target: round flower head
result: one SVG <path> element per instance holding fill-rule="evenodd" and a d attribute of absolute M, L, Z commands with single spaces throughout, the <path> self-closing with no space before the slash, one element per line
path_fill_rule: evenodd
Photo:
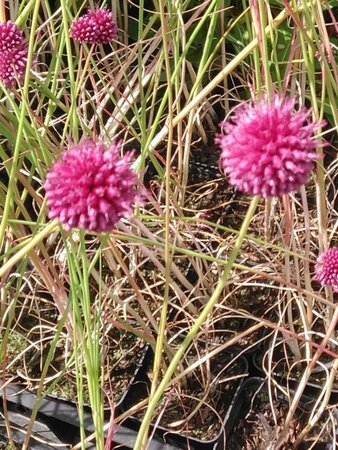
<path fill-rule="evenodd" d="M 50 219 L 57 218 L 68 229 L 75 227 L 97 232 L 110 231 L 119 220 L 130 213 L 137 194 L 135 187 L 138 183 L 137 176 L 130 167 L 132 153 L 120 157 L 121 143 L 112 144 L 106 151 L 103 142 L 96 143 L 91 140 L 86 140 L 77 145 L 72 146 L 69 151 L 64 151 L 60 160 L 53 165 L 47 175 L 45 186 Z"/>
<path fill-rule="evenodd" d="M 112 17 L 112 12 L 106 8 L 100 9 L 97 6 L 95 9 L 89 10 L 85 15 L 74 21 L 70 31 L 70 36 L 80 43 L 95 44 L 103 44 L 111 42 L 117 36 L 117 26 Z"/>
<path fill-rule="evenodd" d="M 315 271 L 317 280 L 324 286 L 325 285 L 331 286 L 335 292 L 338 292 L 338 247 L 332 247 L 327 250 L 320 255 L 317 259 L 315 267 Z"/>
<path fill-rule="evenodd" d="M 13 49 L 0 52 L 0 79 L 4 85 L 8 88 L 12 88 L 16 84 L 17 80 L 21 80 L 25 72 L 27 63 L 27 48 L 25 45 L 21 45 L 20 47 Z"/>
<path fill-rule="evenodd" d="M 16 24 L 10 21 L 6 21 L 8 22 L 0 23 L 0 52 L 16 49 L 24 44 L 24 40 L 22 31 L 18 27 Z"/>
<path fill-rule="evenodd" d="M 20 80 L 24 74 L 27 62 L 27 47 L 24 40 L 22 31 L 11 21 L 9 21 L 0 24 L 0 79 L 7 88 L 12 88 L 16 83 L 18 79 Z"/>
<path fill-rule="evenodd" d="M 258 102 L 246 104 L 238 108 L 230 121 L 222 124 L 223 134 L 217 136 L 216 141 L 221 147 L 221 153 L 220 166 L 229 177 L 230 183 L 242 191 L 254 195 L 262 195 L 263 197 L 278 196 L 297 190 L 307 182 L 309 175 L 313 168 L 313 162 L 319 157 L 315 150 L 319 143 L 311 138 L 316 128 L 324 124 L 324 122 L 309 123 L 310 111 L 304 108 L 299 111 L 294 111 L 294 100 L 275 96 L 269 103 L 267 99 L 263 99 Z"/>

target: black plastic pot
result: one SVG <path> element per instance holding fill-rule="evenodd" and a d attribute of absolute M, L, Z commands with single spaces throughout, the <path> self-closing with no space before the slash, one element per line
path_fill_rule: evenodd
<path fill-rule="evenodd" d="M 40 449 L 39 445 L 49 445 L 47 444 L 38 444 L 42 430 L 47 442 L 49 441 L 53 444 L 63 445 L 61 444 L 74 445 L 80 441 L 80 419 L 76 402 L 53 396 L 47 396 L 40 401 L 38 413 L 34 426 L 35 427 L 31 443 L 32 448 Z M 24 441 L 24 433 L 15 431 L 18 429 L 22 429 L 21 424 L 29 421 L 31 413 L 37 400 L 36 396 L 19 385 L 13 384 L 8 384 L 5 388 L 0 384 L 0 399 L 5 397 L 8 410 L 8 418 L 12 425 L 13 433 L 13 439 L 19 444 Z M 149 346 L 142 348 L 142 353 L 131 380 L 129 387 L 121 397 L 115 407 L 115 414 L 117 415 L 123 410 L 122 406 L 126 400 L 130 388 L 138 377 L 141 369 L 149 356 Z M 132 448 L 136 437 L 136 433 L 123 426 L 119 426 L 114 434 L 114 443 L 121 445 L 125 445 L 126 449 Z M 88 404 L 83 406 L 83 422 L 84 428 L 88 434 L 94 433 L 95 429 L 92 417 L 91 409 Z M 7 435 L 5 423 L 0 422 L 0 435 Z M 105 417 L 108 423 L 110 419 L 110 409 L 105 410 Z M 91 448 L 94 450 L 95 446 L 88 444 L 87 448 Z M 33 437 L 37 433 L 37 440 Z M 156 450 L 156 444 L 153 449 Z"/>
<path fill-rule="evenodd" d="M 8 420 L 7 425 L 2 415 L 0 419 L 0 448 L 7 448 L 7 443 L 9 442 L 8 435 L 8 426 L 10 429 L 11 438 L 17 447 L 21 447 L 23 445 L 25 438 L 25 433 L 22 431 L 28 428 L 29 418 L 23 414 L 15 411 L 15 407 L 11 404 L 6 414 Z M 68 448 L 64 444 L 50 429 L 47 425 L 39 420 L 36 420 L 34 423 L 29 444 L 29 448 L 35 450 L 54 450 L 56 445 L 59 450 L 65 450 Z"/>
<path fill-rule="evenodd" d="M 182 450 L 226 450 L 226 435 L 231 427 L 231 417 L 232 403 L 242 385 L 244 379 L 248 374 L 248 365 L 246 359 L 242 357 L 237 357 L 243 366 L 242 377 L 232 380 L 233 386 L 231 399 L 229 401 L 229 393 L 226 393 L 225 387 L 226 383 L 224 383 L 223 399 L 228 405 L 226 413 L 222 420 L 220 430 L 215 438 L 208 440 L 200 439 L 176 432 L 161 426 L 152 424 L 150 428 L 150 436 L 154 436 L 151 441 L 160 439 L 163 443 L 163 445 L 168 444 L 173 445 Z M 138 385 L 134 385 L 133 399 L 141 399 L 148 396 L 150 384 L 145 374 L 142 380 L 140 377 Z M 126 421 L 126 425 L 135 431 L 139 430 L 141 419 L 133 417 Z M 216 356 L 218 364 L 222 362 L 222 358 L 229 358 L 230 352 L 222 352 Z M 226 379 L 226 371 L 221 377 Z"/>
<path fill-rule="evenodd" d="M 47 449 L 51 446 L 57 444 L 59 448 L 67 448 L 66 445 L 74 445 L 80 441 L 80 421 L 76 404 L 71 401 L 48 396 L 40 401 L 38 413 L 34 426 L 33 435 L 30 441 L 30 448 L 40 450 Z M 222 422 L 221 430 L 215 439 L 204 441 L 175 433 L 157 426 L 148 448 L 150 450 L 182 450 L 186 449 L 193 450 L 225 450 L 225 437 L 229 427 L 231 404 Z M 9 411 L 7 415 L 11 424 L 11 428 L 15 430 L 24 428 L 23 422 L 27 424 L 37 399 L 35 395 L 14 384 L 10 384 L 5 387 L 7 407 Z M 149 387 L 149 381 L 145 375 L 145 368 L 152 363 L 152 353 L 149 348 L 143 356 L 130 388 L 123 397 L 123 401 L 119 407 L 120 411 L 125 410 L 140 400 Z M 121 425 L 117 426 L 112 440 L 113 444 L 112 449 L 117 445 L 120 450 L 133 449 L 140 423 L 138 419 L 128 419 Z M 95 431 L 90 407 L 86 406 L 83 409 L 83 422 L 87 435 Z M 23 442 L 24 433 L 14 433 L 14 439 L 19 445 Z M 243 358 L 239 358 L 243 365 L 243 376 L 247 376 L 247 361 Z M 241 385 L 243 379 L 238 379 L 235 383 L 234 392 L 237 392 Z M 5 433 L 5 425 L 0 423 L 0 435 Z M 218 362 L 222 361 L 222 353 L 216 357 Z M 95 450 L 94 444 L 89 444 L 87 448 Z M 3 387 L 0 387 L 0 398 L 3 397 Z M 41 433 L 46 437 L 41 445 Z M 109 411 L 105 420 L 109 421 Z M 228 352 L 224 353 L 229 356 Z"/>
<path fill-rule="evenodd" d="M 252 363 L 258 376 L 266 376 L 266 373 L 271 373 L 276 380 L 283 385 L 295 390 L 299 384 L 302 372 L 299 375 L 299 377 L 294 376 L 285 370 L 280 370 L 283 366 L 288 367 L 286 363 L 283 363 L 284 357 L 277 357 L 278 361 L 275 361 L 275 366 L 270 370 L 267 366 L 267 358 L 263 355 L 270 350 L 262 349 L 261 351 L 256 353 L 252 359 Z M 304 394 L 311 396 L 318 396 L 324 387 L 325 381 L 321 383 L 314 380 L 317 372 L 318 374 L 318 369 L 321 369 L 321 366 L 317 364 L 313 372 L 313 377 L 308 381 L 304 390 Z M 338 388 L 333 386 L 330 396 L 330 401 L 335 403 L 338 402 Z"/>
<path fill-rule="evenodd" d="M 53 398 L 46 398 L 41 400 L 37 417 L 34 425 L 41 424 L 62 443 L 72 445 L 77 443 L 80 435 L 79 430 L 79 421 L 78 412 L 74 404 L 70 402 Z M 7 384 L 5 390 L 5 396 L 3 386 L 1 386 L 0 393 L 0 398 L 2 398 L 2 405 L 5 397 L 8 410 L 10 413 L 10 420 L 13 415 L 13 431 L 23 419 L 18 417 L 18 413 L 28 421 L 30 417 L 35 404 L 38 398 L 32 393 L 15 384 Z M 92 417 L 88 408 L 84 408 L 84 418 L 85 428 L 89 428 L 93 429 Z"/>
<path fill-rule="evenodd" d="M 241 450 L 246 447 L 244 441 L 241 441 L 245 434 L 247 425 L 256 421 L 260 423 L 260 438 L 263 433 L 266 437 L 266 448 L 276 448 L 272 445 L 276 430 L 275 423 L 269 423 L 269 418 L 266 417 L 264 409 L 256 399 L 260 394 L 266 397 L 265 403 L 270 404 L 271 397 L 267 385 L 267 380 L 262 378 L 253 377 L 245 380 L 234 401 L 230 415 L 230 419 L 228 423 L 229 429 L 228 439 L 226 448 L 230 450 Z M 302 430 L 316 403 L 318 397 L 309 396 L 304 394 L 301 399 L 295 415 L 301 427 L 298 432 Z M 317 450 L 327 450 L 330 446 L 330 442 L 319 442 L 313 447 L 313 441 L 310 439 L 300 445 L 299 450 L 306 450 L 311 447 Z M 285 405 L 285 415 L 288 411 L 290 402 L 288 398 L 279 391 L 273 391 L 272 396 L 281 409 L 283 404 Z M 254 439 L 254 431 L 247 434 L 250 439 Z M 295 418 L 290 429 L 292 434 L 292 425 L 297 430 Z M 318 435 L 322 430 L 319 425 Z M 283 448 L 293 448 L 285 445 Z M 291 390 L 290 394 L 291 398 L 293 394 Z M 253 419 L 254 415 L 257 419 Z M 256 443 L 257 447 L 260 444 Z"/>
<path fill-rule="evenodd" d="M 123 406 L 128 396 L 129 391 L 131 387 L 139 375 L 140 371 L 148 359 L 151 352 L 149 345 L 143 343 L 137 351 L 137 361 L 134 365 L 130 377 L 128 386 L 126 388 L 114 405 L 114 410 L 116 415 L 118 415 L 124 410 Z M 55 400 L 59 401 L 64 402 L 64 404 L 74 405 L 76 408 L 77 402 L 68 399 L 60 396 L 50 394 L 46 397 L 50 400 Z M 105 417 L 109 420 L 110 416 L 110 408 L 106 407 L 104 410 Z M 91 411 L 89 403 L 85 403 L 84 406 L 85 410 Z M 79 428 L 80 425 L 77 419 L 71 423 Z M 125 373 L 125 369 L 119 368 L 118 373 Z M 114 389 L 114 379 L 111 379 L 112 389 Z"/>
<path fill-rule="evenodd" d="M 80 441 L 80 435 L 78 411 L 74 403 L 54 398 L 46 398 L 41 401 L 37 418 L 34 424 L 33 434 L 30 440 L 30 448 L 37 450 L 48 450 L 54 448 L 57 443 L 59 449 L 64 450 Z M 24 430 L 26 426 L 37 399 L 35 395 L 29 392 L 24 391 L 15 385 L 11 384 L 6 386 L 6 395 L 8 412 L 7 414 L 13 434 L 13 438 L 16 444 L 22 445 L 25 437 Z M 114 431 L 112 442 L 113 444 L 112 449 L 116 446 L 121 450 L 133 449 L 136 440 L 137 432 L 119 424 Z M 89 434 L 95 431 L 90 408 L 85 406 L 83 413 L 85 430 Z M 179 450 L 179 448 L 171 445 L 164 445 L 162 440 L 154 439 L 149 447 L 149 450 Z M 0 422 L 0 435 L 7 435 L 7 432 L 4 421 Z M 86 447 L 88 449 L 94 450 L 96 445 L 88 443 Z M 0 397 L 3 397 L 3 391 L 0 389 Z"/>

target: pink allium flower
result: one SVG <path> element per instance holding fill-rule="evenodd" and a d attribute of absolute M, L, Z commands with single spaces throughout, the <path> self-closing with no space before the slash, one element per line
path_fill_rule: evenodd
<path fill-rule="evenodd" d="M 117 26 L 112 17 L 112 12 L 105 8 L 101 9 L 97 8 L 88 11 L 85 15 L 74 21 L 70 31 L 70 36 L 81 43 L 96 44 L 103 44 L 111 42 L 117 36 Z"/>
<path fill-rule="evenodd" d="M 22 31 L 11 21 L 9 21 L 0 24 L 0 79 L 6 87 L 11 88 L 15 85 L 17 80 L 22 78 L 26 68 L 28 51 L 24 39 Z"/>
<path fill-rule="evenodd" d="M 325 285 L 331 286 L 335 292 L 338 292 L 338 247 L 331 247 L 320 255 L 317 259 L 315 267 L 315 271 L 317 280 L 324 286 Z"/>
<path fill-rule="evenodd" d="M 0 52 L 11 50 L 15 49 L 22 46 L 24 42 L 23 34 L 16 24 L 10 21 L 6 21 L 8 22 L 0 23 Z"/>
<path fill-rule="evenodd" d="M 263 197 L 278 196 L 297 190 L 307 182 L 309 175 L 313 168 L 313 162 L 319 157 L 315 150 L 318 143 L 312 136 L 317 127 L 324 125 L 324 122 L 309 123 L 310 110 L 303 108 L 299 111 L 294 111 L 295 100 L 274 96 L 270 103 L 265 99 L 252 103 L 246 104 L 237 109 L 229 122 L 223 122 L 222 129 L 225 133 L 217 136 L 216 141 L 222 148 L 220 166 L 230 178 L 230 183 L 242 191 L 254 195 L 262 195 Z"/>
<path fill-rule="evenodd" d="M 45 186 L 50 219 L 57 218 L 68 229 L 76 227 L 95 232 L 110 231 L 119 220 L 130 213 L 137 194 L 135 187 L 138 183 L 137 176 L 130 167 L 132 153 L 120 157 L 121 143 L 112 144 L 107 151 L 102 142 L 95 143 L 91 140 L 86 140 L 77 145 L 73 145 L 69 151 L 64 151 L 60 160 L 54 164 L 47 175 Z"/>
<path fill-rule="evenodd" d="M 4 85 L 8 88 L 12 88 L 16 84 L 17 80 L 21 80 L 25 72 L 27 63 L 27 57 L 28 51 L 26 45 L 22 45 L 18 48 L 17 48 L 0 52 L 0 78 Z"/>

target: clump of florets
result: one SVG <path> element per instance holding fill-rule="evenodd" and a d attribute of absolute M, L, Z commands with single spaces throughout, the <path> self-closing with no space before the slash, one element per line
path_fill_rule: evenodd
<path fill-rule="evenodd" d="M 322 286 L 326 285 L 332 287 L 335 292 L 338 292 L 338 247 L 331 247 L 320 255 L 317 259 L 315 267 L 316 279 L 320 282 Z"/>
<path fill-rule="evenodd" d="M 17 80 L 21 80 L 25 72 L 27 63 L 27 52 L 28 54 L 27 47 L 23 46 L 21 48 L 0 52 L 0 78 L 3 83 L 7 88 L 11 88 L 15 86 Z"/>
<path fill-rule="evenodd" d="M 121 218 L 127 216 L 131 213 L 137 194 L 136 186 L 138 182 L 137 176 L 130 166 L 132 157 L 132 152 L 120 157 L 121 143 L 114 143 L 106 150 L 103 142 L 96 143 L 92 140 L 86 140 L 77 145 L 73 145 L 69 151 L 64 151 L 60 161 L 56 162 L 48 172 L 45 184 L 47 199 L 47 205 L 49 209 L 49 219 L 57 218 L 67 229 L 74 228 L 81 228 L 86 230 L 99 232 L 110 231 Z"/>
<path fill-rule="evenodd" d="M 17 80 L 21 80 L 26 70 L 28 49 L 24 39 L 22 31 L 13 22 L 10 21 L 0 24 L 0 78 L 2 82 L 7 88 L 11 88 L 15 86 Z"/>
<path fill-rule="evenodd" d="M 110 42 L 117 36 L 117 25 L 112 16 L 112 12 L 106 8 L 100 9 L 98 7 L 88 10 L 87 13 L 74 21 L 70 32 L 70 36 L 81 44 L 85 43 L 90 44 L 105 44 Z"/>
<path fill-rule="evenodd" d="M 278 196 L 297 190 L 307 182 L 309 175 L 313 168 L 313 162 L 319 158 L 315 147 L 321 144 L 313 136 L 316 129 L 325 122 L 310 122 L 309 117 L 311 112 L 302 107 L 298 112 L 294 110 L 295 100 L 274 96 L 270 102 L 266 99 L 246 104 L 236 109 L 232 118 L 228 121 L 223 122 L 222 127 L 223 134 L 217 136 L 216 141 L 221 147 L 221 153 L 220 166 L 229 177 L 230 183 L 242 191 L 254 195 L 262 195 L 263 197 Z"/>
<path fill-rule="evenodd" d="M 21 46 L 24 40 L 22 31 L 18 28 L 16 24 L 11 21 L 6 21 L 8 22 L 0 23 L 0 52 L 8 50 L 12 50 Z"/>

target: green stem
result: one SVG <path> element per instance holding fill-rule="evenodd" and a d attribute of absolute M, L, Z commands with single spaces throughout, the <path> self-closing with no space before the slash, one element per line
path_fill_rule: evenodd
<path fill-rule="evenodd" d="M 165 249 L 164 253 L 165 265 L 165 284 L 161 315 L 158 334 L 156 342 L 156 346 L 153 370 L 153 377 L 151 389 L 150 398 L 155 394 L 158 381 L 160 374 L 167 322 L 168 305 L 169 303 L 171 260 L 170 243 L 170 221 L 171 209 L 170 205 L 171 193 L 171 184 L 170 170 L 171 152 L 173 137 L 173 128 L 170 124 L 173 118 L 173 101 L 171 77 L 171 69 L 170 64 L 168 34 L 167 20 L 165 12 L 163 0 L 159 0 L 159 5 L 164 54 L 166 72 L 168 87 L 167 86 L 168 98 L 168 122 L 169 130 L 166 157 L 167 161 L 165 179 Z M 142 438 L 144 443 L 147 439 L 148 429 L 146 427 Z"/>
<path fill-rule="evenodd" d="M 89 281 L 90 270 L 86 252 L 85 231 L 80 229 L 80 253 L 82 261 L 82 271 L 78 274 L 82 289 L 80 300 L 86 333 L 86 338 L 84 338 L 83 345 L 85 350 L 84 355 L 84 359 L 87 375 L 89 395 L 92 411 L 92 415 L 95 428 L 96 442 L 96 446 L 97 450 L 104 450 L 103 417 L 103 402 L 101 396 L 100 374 L 101 370 L 100 361 L 99 336 L 99 329 L 100 305 L 98 305 L 98 310 L 97 314 L 92 314 L 91 307 L 91 297 Z"/>
<path fill-rule="evenodd" d="M 35 33 L 38 22 L 38 16 L 40 4 L 40 0 L 37 0 L 35 4 L 30 30 L 30 36 L 24 85 L 22 95 L 22 106 L 21 108 L 16 140 L 12 159 L 12 163 L 8 188 L 3 211 L 3 215 L 0 227 L 0 249 L 4 238 L 9 215 L 13 204 L 14 195 L 14 190 L 17 180 L 16 173 L 18 169 L 19 157 L 22 150 L 22 140 L 26 115 L 28 108 L 28 94 L 30 78 L 30 73 L 33 57 L 33 51 L 36 38 Z"/>
<path fill-rule="evenodd" d="M 67 116 L 67 127 L 65 124 L 63 133 L 62 142 L 63 142 L 68 129 L 68 124 L 69 120 L 72 120 L 71 126 L 74 139 L 78 142 L 78 136 L 79 132 L 78 127 L 78 117 L 77 112 L 75 106 L 77 101 L 76 88 L 75 75 L 71 41 L 69 35 L 69 23 L 68 21 L 69 15 L 67 7 L 67 3 L 65 0 L 61 0 L 61 6 L 66 48 L 68 65 L 69 69 L 70 92 L 71 96 L 71 105 L 69 114 Z"/>
<path fill-rule="evenodd" d="M 259 32 L 261 36 L 261 43 L 262 49 L 261 47 L 262 56 L 261 54 L 264 70 L 264 74 L 265 82 L 268 98 L 270 101 L 272 90 L 272 82 L 270 73 L 269 62 L 268 48 L 267 37 L 266 29 L 265 4 L 263 0 L 258 0 L 259 20 L 259 26 L 260 28 Z M 271 31 L 271 36 L 273 33 Z"/>
<path fill-rule="evenodd" d="M 240 231 L 226 266 L 222 275 L 212 295 L 191 329 L 185 338 L 181 346 L 173 358 L 165 373 L 163 378 L 156 391 L 152 397 L 144 417 L 135 443 L 134 450 L 144 450 L 143 442 L 152 418 L 155 409 L 157 404 L 165 390 L 179 363 L 183 357 L 190 344 L 214 307 L 220 296 L 228 280 L 229 274 L 240 250 L 242 242 L 245 238 L 247 231 L 259 201 L 260 196 L 257 196 L 252 199 L 251 203 L 241 227 Z"/>
<path fill-rule="evenodd" d="M 11 268 L 15 264 L 21 259 L 25 256 L 28 255 L 31 250 L 46 237 L 56 228 L 58 224 L 58 220 L 54 220 L 48 224 L 41 232 L 36 235 L 12 257 L 0 268 L 0 278 L 2 278 Z"/>
<path fill-rule="evenodd" d="M 258 44 L 257 36 L 225 66 L 197 95 L 193 97 L 189 103 L 174 117 L 172 125 L 175 127 L 189 114 L 192 109 L 204 102 L 205 98 L 232 72 L 233 72 L 238 65 L 243 62 L 243 60 L 251 54 Z M 288 13 L 284 10 L 276 16 L 276 17 L 265 29 L 266 36 L 268 36 L 288 17 Z M 152 140 L 149 144 L 149 151 L 151 151 L 159 145 L 168 133 L 168 127 L 166 124 L 157 135 Z"/>

